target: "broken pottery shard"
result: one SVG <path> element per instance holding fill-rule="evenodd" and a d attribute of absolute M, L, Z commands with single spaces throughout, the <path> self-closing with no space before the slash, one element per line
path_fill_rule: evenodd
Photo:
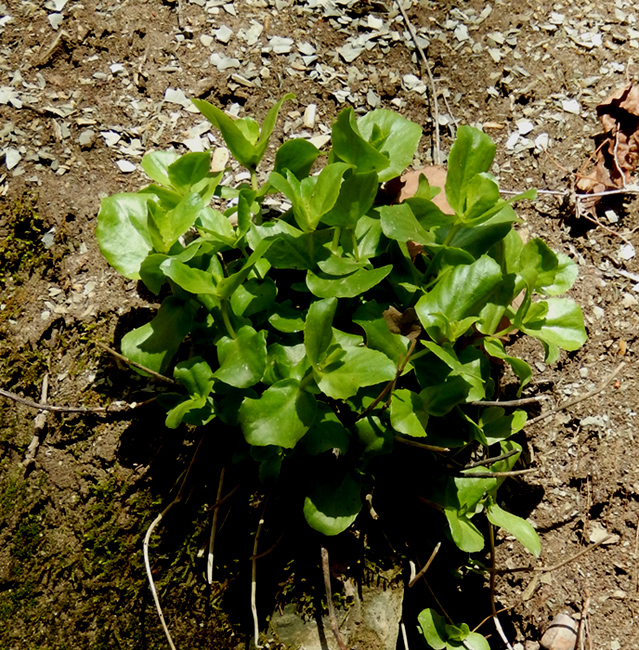
<path fill-rule="evenodd" d="M 564 613 L 559 613 L 553 620 L 541 639 L 541 647 L 547 650 L 574 650 L 577 641 L 578 625 L 576 621 L 568 615 Z"/>

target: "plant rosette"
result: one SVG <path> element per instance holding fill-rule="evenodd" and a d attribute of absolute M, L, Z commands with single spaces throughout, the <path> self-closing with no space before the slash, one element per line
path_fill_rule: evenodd
<path fill-rule="evenodd" d="M 442 523 L 450 539 L 465 553 L 482 550 L 485 539 L 473 519 L 480 513 L 518 539 L 535 556 L 541 551 L 533 526 L 498 506 L 496 494 L 503 477 L 485 478 L 485 471 L 504 472 L 515 464 L 522 448 L 510 438 L 526 425 L 526 412 L 480 405 L 496 393 L 491 361 L 510 366 L 519 383 L 519 395 L 533 375 L 528 363 L 509 352 L 506 335 L 517 330 L 541 342 L 548 364 L 557 360 L 561 350 L 577 350 L 586 340 L 581 308 L 564 294 L 577 279 L 577 267 L 567 255 L 554 253 L 540 238 L 524 243 L 513 226 L 519 222 L 512 202 L 536 197 L 533 190 L 507 201 L 501 199 L 497 180 L 489 173 L 496 147 L 486 134 L 462 125 L 449 155 L 445 194 L 453 214 L 446 214 L 431 200 L 439 191 L 421 175 L 415 195 L 391 206 L 377 203 L 381 185 L 400 176 L 412 161 L 422 134 L 419 126 L 388 110 L 374 110 L 357 119 L 352 108 L 343 109 L 332 126 L 332 147 L 326 155 L 305 139 L 292 139 L 279 146 L 268 179 L 260 186 L 257 170 L 264 157 L 281 106 L 288 94 L 269 111 L 262 126 L 250 117 L 234 120 L 206 101 L 193 100 L 198 109 L 220 131 L 232 155 L 249 171 L 251 182 L 232 187 L 222 184 L 223 172 L 210 172 L 211 153 L 147 152 L 141 163 L 152 182 L 137 193 L 116 194 L 102 200 L 96 234 L 105 259 L 125 277 L 143 282 L 162 302 L 153 320 L 123 336 L 120 350 L 131 360 L 159 373 L 172 372 L 182 391 L 162 394 L 168 428 L 185 423 L 204 427 L 216 419 L 237 431 L 235 445 L 257 461 L 261 479 L 274 482 L 287 461 L 306 468 L 299 502 L 309 526 L 329 536 L 347 530 L 361 511 L 363 490 L 368 490 L 398 438 L 438 448 L 482 447 L 508 457 L 485 469 L 480 479 L 473 469 L 451 478 L 436 452 L 424 451 L 438 475 L 430 499 L 443 512 Z M 282 194 L 291 208 L 278 214 L 264 210 L 264 198 Z"/>

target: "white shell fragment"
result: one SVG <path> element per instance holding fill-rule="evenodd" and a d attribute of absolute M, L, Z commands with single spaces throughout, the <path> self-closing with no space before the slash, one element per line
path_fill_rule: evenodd
<path fill-rule="evenodd" d="M 303 119 L 303 124 L 305 128 L 309 129 L 313 129 L 315 125 L 316 115 L 316 111 L 317 107 L 316 104 L 309 104 L 306 108 L 304 112 Z"/>
<path fill-rule="evenodd" d="M 562 108 L 564 111 L 572 114 L 579 115 L 581 111 L 581 109 L 578 101 L 574 99 L 568 100 L 562 100 Z"/>
<path fill-rule="evenodd" d="M 226 25 L 222 25 L 221 27 L 215 30 L 214 35 L 216 39 L 220 42 L 227 45 L 233 35 L 233 31 Z"/>
<path fill-rule="evenodd" d="M 136 165 L 126 160 L 119 160 L 115 162 L 122 173 L 130 173 L 136 171 Z"/>
<path fill-rule="evenodd" d="M 17 166 L 20 161 L 22 157 L 18 149 L 11 147 L 4 149 L 5 165 L 7 170 L 11 170 Z"/>
<path fill-rule="evenodd" d="M 53 13 L 48 15 L 48 20 L 53 30 L 58 30 L 63 21 L 63 15 L 60 13 Z"/>

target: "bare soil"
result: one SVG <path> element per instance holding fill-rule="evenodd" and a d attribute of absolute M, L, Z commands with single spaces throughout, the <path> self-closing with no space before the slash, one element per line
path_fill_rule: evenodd
<path fill-rule="evenodd" d="M 158 305 L 135 283 L 121 278 L 101 257 L 94 234 L 101 197 L 138 189 L 144 182 L 141 168 L 123 174 L 117 161 L 138 162 L 145 149 L 185 148 L 197 136 L 211 145 L 220 143 L 192 130 L 202 118 L 166 98 L 170 88 L 261 119 L 283 92 L 295 92 L 297 104 L 286 104 L 273 143 L 302 131 L 301 116 L 308 104 L 317 104 L 318 119 L 312 135 L 321 135 L 343 106 L 391 108 L 424 126 L 419 164 L 432 162 L 433 122 L 427 79 L 394 3 L 356 1 L 328 3 L 281 0 L 189 1 L 102 1 L 32 3 L 7 0 L 0 6 L 0 193 L 0 387 L 38 402 L 46 373 L 49 403 L 96 406 L 119 400 L 141 402 L 153 397 L 154 387 L 123 368 L 97 342 L 116 348 L 123 333 L 144 322 Z M 637 203 L 632 192 L 600 207 L 598 224 L 576 216 L 570 189 L 595 148 L 597 103 L 636 74 L 638 14 L 631 2 L 606 0 L 585 5 L 535 0 L 520 4 L 496 2 L 484 18 L 487 5 L 475 0 L 442 5 L 422 0 L 406 6 L 412 24 L 420 30 L 440 95 L 442 151 L 448 151 L 456 122 L 482 125 L 498 144 L 495 171 L 504 190 L 520 191 L 530 187 L 557 192 L 521 209 L 522 229 L 577 260 L 582 274 L 571 294 L 583 307 L 589 336 L 586 346 L 551 367 L 544 364 L 542 348 L 527 344 L 519 350 L 536 370 L 532 391 L 550 398 L 530 414 L 596 389 L 624 359 L 626 364 L 601 393 L 525 430 L 526 463 L 538 471 L 509 481 L 500 495 L 511 510 L 534 521 L 544 546 L 539 566 L 559 568 L 545 572 L 505 572 L 496 579 L 495 600 L 509 641 L 531 650 L 556 613 L 586 614 L 585 643 L 594 649 L 639 649 L 638 607 L 639 459 L 635 429 L 639 398 L 636 371 L 639 265 L 627 242 L 637 243 Z M 2 397 L 0 416 L 0 649 L 127 648 L 166 647 L 144 574 L 141 543 L 147 526 L 169 502 L 200 441 L 199 432 L 164 430 L 161 410 L 151 404 L 132 415 L 50 415 L 33 466 L 22 466 L 34 431 L 34 410 Z M 225 486 L 242 485 L 219 530 L 214 586 L 205 586 L 203 557 L 220 476 L 213 443 L 207 441 L 194 468 L 197 487 L 153 537 L 152 565 L 168 622 L 179 647 L 244 648 L 252 632 L 249 604 L 250 557 L 263 503 L 256 485 L 243 483 L 242 467 L 225 477 Z M 263 549 L 276 543 L 283 529 L 290 533 L 261 564 L 261 621 L 287 594 L 300 592 L 310 610 L 322 588 L 317 538 L 274 514 L 264 533 Z M 470 577 L 453 603 L 449 575 L 437 573 L 431 584 L 456 618 L 475 626 L 491 612 L 486 579 Z M 425 560 L 429 553 L 419 547 L 419 526 L 442 525 L 415 500 L 403 511 L 419 525 L 400 555 Z M 512 538 L 497 536 L 497 566 L 506 570 L 535 564 Z M 374 33 L 377 18 L 397 32 L 398 38 L 372 39 L 350 63 L 337 50 L 361 35 Z M 379 549 L 366 552 L 366 572 L 384 571 L 391 552 L 381 535 L 363 522 L 367 540 L 378 540 Z M 350 563 L 367 544 L 353 536 L 330 549 L 336 562 Z M 434 603 L 425 589 L 409 596 L 404 621 L 412 636 L 417 611 Z M 293 39 L 292 51 L 279 54 L 267 48 L 273 36 Z M 210 60 L 213 54 L 238 58 L 238 65 L 222 71 Z M 564 562 L 588 547 L 602 529 L 614 536 L 570 562 Z M 490 621 L 480 628 L 495 649 L 503 646 Z M 317 60 L 305 62 L 296 46 L 305 42 L 315 48 Z M 216 30 L 225 25 L 234 33 L 225 44 Z M 534 142 L 542 133 L 548 136 L 547 152 Z M 422 76 L 427 88 L 420 90 L 408 75 Z M 58 8 L 63 18 L 58 28 L 51 27 Z M 254 26 L 256 39 L 240 37 Z"/>

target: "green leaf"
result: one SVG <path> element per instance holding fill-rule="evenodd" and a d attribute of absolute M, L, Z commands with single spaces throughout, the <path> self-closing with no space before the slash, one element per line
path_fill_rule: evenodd
<path fill-rule="evenodd" d="M 269 277 L 264 280 L 249 279 L 237 287 L 231 296 L 230 302 L 234 313 L 238 316 L 247 318 L 268 308 L 275 299 L 277 292 L 276 284 Z"/>
<path fill-rule="evenodd" d="M 304 504 L 304 515 L 310 527 L 327 536 L 334 536 L 346 530 L 355 520 L 362 506 L 360 494 L 361 487 L 359 481 L 350 474 L 346 474 L 342 479 L 322 480 L 316 482 L 309 496 L 306 497 Z"/>
<path fill-rule="evenodd" d="M 314 456 L 336 449 L 343 455 L 347 453 L 350 443 L 351 438 L 349 432 L 343 425 L 333 410 L 327 405 L 320 402 L 318 405 L 318 415 L 315 424 L 311 427 L 302 440 L 302 443 L 307 453 Z"/>
<path fill-rule="evenodd" d="M 385 182 L 402 174 L 406 168 L 410 166 L 422 135 L 421 127 L 393 111 L 381 109 L 377 109 L 369 112 L 357 120 L 357 126 L 362 136 L 389 159 L 389 165 L 379 172 L 379 182 Z"/>
<path fill-rule="evenodd" d="M 418 621 L 425 639 L 429 646 L 435 650 L 445 650 L 447 646 L 446 640 L 447 636 L 445 624 L 445 619 L 432 609 L 428 608 L 423 610 L 418 617 Z"/>
<path fill-rule="evenodd" d="M 448 522 L 451 535 L 453 540 L 459 549 L 467 553 L 473 553 L 481 551 L 484 546 L 484 537 L 478 529 L 466 515 L 461 514 L 455 509 L 446 507 L 444 512 Z"/>
<path fill-rule="evenodd" d="M 394 390 L 392 395 L 390 412 L 391 418 L 391 425 L 395 431 L 415 437 L 426 437 L 426 427 L 429 416 L 425 408 L 424 400 L 421 395 L 405 389 Z"/>
<path fill-rule="evenodd" d="M 309 308 L 304 330 L 304 343 L 307 355 L 312 366 L 318 371 L 320 365 L 326 358 L 328 350 L 332 343 L 334 338 L 332 324 L 338 302 L 336 298 L 329 298 L 322 300 L 313 302 Z"/>
<path fill-rule="evenodd" d="M 195 224 L 198 229 L 203 231 L 208 234 L 213 236 L 213 238 L 220 241 L 229 246 L 233 246 L 236 239 L 233 228 L 229 219 L 220 212 L 209 207 L 204 207 L 199 213 Z"/>
<path fill-rule="evenodd" d="M 166 211 L 159 208 L 154 205 L 149 205 L 149 218 L 157 228 L 159 234 L 164 247 L 160 252 L 167 252 L 175 243 L 195 222 L 204 206 L 201 198 L 198 194 L 193 192 L 185 196 L 174 209 Z"/>
<path fill-rule="evenodd" d="M 299 180 L 309 175 L 311 169 L 320 152 L 315 146 L 305 139 L 297 138 L 288 141 L 281 145 L 276 153 L 273 172 L 274 171 L 283 176 L 287 169 Z"/>
<path fill-rule="evenodd" d="M 572 299 L 551 298 L 533 305 L 547 305 L 547 310 L 544 316 L 534 316 L 521 324 L 521 330 L 549 345 L 553 345 L 563 349 L 571 351 L 580 348 L 587 340 L 581 308 Z"/>
<path fill-rule="evenodd" d="M 322 222 L 330 226 L 342 227 L 350 229 L 354 228 L 359 218 L 368 212 L 376 199 L 378 187 L 378 181 L 376 172 L 371 172 L 366 174 L 356 173 L 349 176 L 344 180 L 340 188 L 339 195 L 332 209 L 322 216 Z"/>
<path fill-rule="evenodd" d="M 278 331 L 286 333 L 293 333 L 303 331 L 305 323 L 304 313 L 298 309 L 293 308 L 291 300 L 287 300 L 282 303 L 276 303 L 272 306 L 268 320 L 271 325 Z"/>
<path fill-rule="evenodd" d="M 139 274 L 141 279 L 150 291 L 156 295 L 160 293 L 162 285 L 166 282 L 167 278 L 161 268 L 162 263 L 168 258 L 163 254 L 150 254 L 145 258 L 140 267 Z"/>
<path fill-rule="evenodd" d="M 191 397 L 198 396 L 208 396 L 212 390 L 215 379 L 214 374 L 209 365 L 202 357 L 196 356 L 176 364 L 173 375 L 176 380 L 184 386 Z"/>
<path fill-rule="evenodd" d="M 178 153 L 173 151 L 155 151 L 153 152 L 148 152 L 142 157 L 141 165 L 148 176 L 154 181 L 164 188 L 170 189 L 174 189 L 171 183 L 169 176 L 168 168 L 180 157 Z"/>
<path fill-rule="evenodd" d="M 468 183 L 466 190 L 466 208 L 464 212 L 464 222 L 468 222 L 476 220 L 489 211 L 500 201 L 499 187 L 493 175 L 487 172 L 483 172 L 472 177 Z"/>
<path fill-rule="evenodd" d="M 536 557 L 539 557 L 541 550 L 541 544 L 538 536 L 535 530 L 531 524 L 525 520 L 502 509 L 494 501 L 490 500 L 487 504 L 486 509 L 487 517 L 492 524 L 505 530 L 512 535 L 528 550 Z"/>
<path fill-rule="evenodd" d="M 257 246 L 253 252 L 246 261 L 240 270 L 230 275 L 226 278 L 220 281 L 218 285 L 219 298 L 224 300 L 229 298 L 233 293 L 246 279 L 256 265 L 268 250 L 271 245 L 272 241 L 262 240 Z"/>
<path fill-rule="evenodd" d="M 320 388 L 326 395 L 335 399 L 347 399 L 355 395 L 361 387 L 371 386 L 394 379 L 396 374 L 396 366 L 387 356 L 380 352 L 362 347 L 348 347 L 344 356 L 336 361 L 328 364 L 322 368 L 317 380 Z"/>
<path fill-rule="evenodd" d="M 247 325 L 240 328 L 237 332 L 237 338 L 222 337 L 217 344 L 218 359 L 220 367 L 215 374 L 216 379 L 237 388 L 247 388 L 259 382 L 265 372 L 267 352 L 266 347 L 266 330 L 258 331 Z"/>
<path fill-rule="evenodd" d="M 338 277 L 325 274 L 318 275 L 309 270 L 307 273 L 306 283 L 310 291 L 316 296 L 323 298 L 335 297 L 340 298 L 351 298 L 359 295 L 379 284 L 392 270 L 392 265 L 387 265 L 380 268 L 370 270 L 362 268 L 355 272 L 345 276 Z"/>
<path fill-rule="evenodd" d="M 451 149 L 448 160 L 448 170 L 445 188 L 447 200 L 452 209 L 459 215 L 463 214 L 466 209 L 467 191 L 468 185 L 475 175 L 489 170 L 494 158 L 496 147 L 490 138 L 479 130 L 463 124 L 457 131 L 457 138 Z"/>
<path fill-rule="evenodd" d="M 482 635 L 471 631 L 464 641 L 466 650 L 491 650 L 488 642 L 486 638 Z"/>
<path fill-rule="evenodd" d="M 291 378 L 301 381 L 310 367 L 306 354 L 305 348 L 303 344 L 285 346 L 279 343 L 273 343 L 268 347 L 267 354 L 267 366 L 262 381 L 267 385 L 272 385 L 282 380 Z"/>
<path fill-rule="evenodd" d="M 393 447 L 393 433 L 391 429 L 380 421 L 380 419 L 374 416 L 369 415 L 364 418 L 357 420 L 355 426 L 358 441 L 362 449 L 361 454 L 361 459 L 368 459 L 376 456 L 385 455 L 392 453 Z"/>
<path fill-rule="evenodd" d="M 102 199 L 97 223 L 96 234 L 101 251 L 106 260 L 121 274 L 130 279 L 140 279 L 139 273 L 141 264 L 152 250 L 151 238 L 147 227 L 148 203 L 153 200 L 152 195 L 136 194 L 116 194 L 109 197 Z"/>
<path fill-rule="evenodd" d="M 365 139 L 359 133 L 353 109 L 349 106 L 340 112 L 332 128 L 332 141 L 333 151 L 338 158 L 356 167 L 358 173 L 379 172 L 388 168 L 390 163 L 388 156 L 381 153 Z"/>
<path fill-rule="evenodd" d="M 218 295 L 218 288 L 216 280 L 211 272 L 198 269 L 192 267 L 179 261 L 173 257 L 168 257 L 160 264 L 159 269 L 169 278 L 186 291 L 195 294 Z"/>
<path fill-rule="evenodd" d="M 487 445 L 492 445 L 508 438 L 524 428 L 527 419 L 527 415 L 525 411 L 517 410 L 510 414 L 506 415 L 504 409 L 499 407 L 488 407 L 482 413 L 479 421 L 479 425 L 483 430 Z"/>
<path fill-rule="evenodd" d="M 184 339 L 191 329 L 197 306 L 193 301 L 184 302 L 173 296 L 169 296 L 163 302 L 157 314 L 151 322 L 127 333 L 123 338 L 121 344 L 122 354 L 133 361 L 159 373 L 164 372 Z"/>
<path fill-rule="evenodd" d="M 412 211 L 409 204 L 406 202 L 389 206 L 382 206 L 380 212 L 382 229 L 387 238 L 402 242 L 411 241 L 422 244 L 427 244 L 434 241 L 434 235 L 423 228 L 418 221 Z"/>
<path fill-rule="evenodd" d="M 169 166 L 167 170 L 169 179 L 172 187 L 184 194 L 190 191 L 192 187 L 204 179 L 209 174 L 211 161 L 211 154 L 209 150 L 208 152 L 191 152 L 181 156 Z"/>
<path fill-rule="evenodd" d="M 248 398 L 243 400 L 239 410 L 239 422 L 246 441 L 253 446 L 277 445 L 286 448 L 293 448 L 313 424 L 316 416 L 317 408 L 315 397 L 309 393 L 300 389 L 300 382 L 293 379 L 286 379 L 271 385 L 258 399 Z"/>
<path fill-rule="evenodd" d="M 485 351 L 492 356 L 504 360 L 509 364 L 520 381 L 520 386 L 517 393 L 517 397 L 519 398 L 523 389 L 532 379 L 532 370 L 526 362 L 519 358 L 510 356 L 506 352 L 503 343 L 497 339 L 486 338 L 483 343 Z"/>
<path fill-rule="evenodd" d="M 192 99 L 192 101 L 205 118 L 220 130 L 227 146 L 235 158 L 245 167 L 249 169 L 255 169 L 264 155 L 280 109 L 283 102 L 294 97 L 292 94 L 287 94 L 269 110 L 260 133 L 258 124 L 251 118 L 234 121 L 218 108 L 204 100 Z"/>
<path fill-rule="evenodd" d="M 437 317 L 438 313 L 444 315 L 449 322 L 461 321 L 466 318 L 477 315 L 495 288 L 499 285 L 502 279 L 501 269 L 493 259 L 485 255 L 472 264 L 455 267 L 441 278 L 432 290 L 421 298 L 415 308 L 419 318 L 431 337 L 440 340 L 446 335 L 442 333 L 441 322 Z"/>
<path fill-rule="evenodd" d="M 364 330 L 366 337 L 366 345 L 369 349 L 381 351 L 392 360 L 395 364 L 399 363 L 400 356 L 405 357 L 411 342 L 407 337 L 391 332 L 383 314 L 388 305 L 380 305 L 374 300 L 370 300 L 357 307 L 352 320 Z"/>
<path fill-rule="evenodd" d="M 578 275 L 578 267 L 569 257 L 563 254 L 557 255 L 540 239 L 533 239 L 524 246 L 521 258 L 520 273 L 531 289 L 548 296 L 552 296 L 564 293 L 572 287 Z"/>

